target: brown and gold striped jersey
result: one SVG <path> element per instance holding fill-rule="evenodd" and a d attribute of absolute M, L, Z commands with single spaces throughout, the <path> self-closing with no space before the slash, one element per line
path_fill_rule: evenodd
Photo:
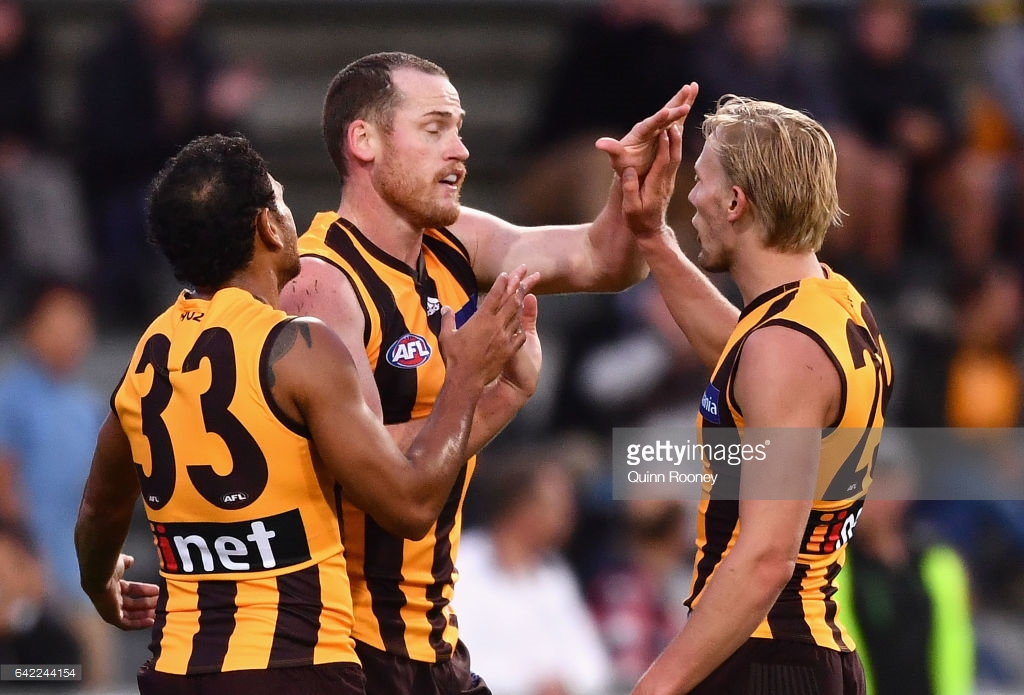
<path fill-rule="evenodd" d="M 380 396 L 385 424 L 399 423 L 428 416 L 446 375 L 438 344 L 443 304 L 453 308 L 458 326 L 476 311 L 477 285 L 466 248 L 446 229 L 426 229 L 417 266 L 412 268 L 388 254 L 367 239 L 355 226 L 335 213 L 319 213 L 299 241 L 300 254 L 324 259 L 345 275 L 357 294 L 365 320 L 363 342 Z M 457 623 L 450 606 L 456 574 L 455 563 L 461 531 L 463 500 L 476 463 L 473 456 L 460 473 L 434 527 L 421 541 L 406 540 L 386 532 L 369 516 L 343 500 L 347 557 L 355 614 L 354 638 L 386 652 L 429 663 L 449 659 L 458 638 Z"/>
<path fill-rule="evenodd" d="M 741 444 L 744 420 L 734 398 L 733 381 L 745 340 L 753 331 L 765 326 L 785 326 L 809 336 L 824 350 L 837 369 L 842 387 L 840 413 L 836 421 L 822 431 L 821 455 L 815 496 L 793 575 L 753 636 L 811 643 L 839 651 L 852 651 L 855 646 L 837 616 L 835 580 L 845 560 L 845 543 L 849 541 L 871 480 L 871 471 L 892 386 L 892 365 L 884 342 L 866 301 L 846 279 L 825 267 L 826 278 L 811 278 L 778 287 L 757 297 L 743 309 L 701 400 L 697 424 L 702 442 L 717 445 Z M 685 605 L 696 606 L 706 585 L 734 544 L 740 531 L 737 477 L 743 467 L 705 460 L 705 470 L 733 483 L 730 494 L 718 494 L 709 484 L 699 507 L 697 552 L 692 590 Z"/>
<path fill-rule="evenodd" d="M 238 288 L 226 288 L 208 300 L 192 298 L 186 292 L 145 331 L 111 402 L 130 444 L 158 556 L 163 583 L 151 645 L 156 670 L 176 675 L 339 662 L 357 662 L 351 631 L 353 619 L 333 478 L 313 463 L 306 431 L 278 410 L 269 394 L 266 377 L 271 339 L 291 318 Z"/>

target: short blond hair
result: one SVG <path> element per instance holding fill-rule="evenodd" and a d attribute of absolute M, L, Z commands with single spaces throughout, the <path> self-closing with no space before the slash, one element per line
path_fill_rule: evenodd
<path fill-rule="evenodd" d="M 784 251 L 819 251 L 829 226 L 842 223 L 836 184 L 837 157 L 833 141 L 823 126 L 808 115 L 772 102 L 755 100 L 730 94 L 719 99 L 715 112 L 706 116 L 701 130 L 720 160 L 731 183 L 742 189 L 752 204 L 754 215 L 764 227 L 766 246 Z"/>

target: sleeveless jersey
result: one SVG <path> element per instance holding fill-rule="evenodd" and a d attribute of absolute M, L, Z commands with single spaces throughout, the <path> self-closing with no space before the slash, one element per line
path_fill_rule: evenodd
<path fill-rule="evenodd" d="M 411 268 L 371 243 L 354 225 L 332 213 L 319 213 L 299 241 L 300 255 L 317 257 L 333 265 L 348 278 L 359 300 L 365 321 L 363 341 L 381 400 L 384 424 L 400 423 L 429 415 L 446 374 L 437 339 L 441 323 L 441 305 L 454 309 L 459 326 L 476 310 L 476 281 L 465 246 L 446 229 L 426 229 L 417 268 Z M 414 541 L 391 535 L 360 510 L 343 500 L 346 550 L 355 616 L 354 638 L 384 651 L 427 663 L 448 660 L 458 639 L 457 622 L 450 604 L 457 575 L 455 563 L 460 538 L 464 497 L 476 463 L 473 456 L 461 471 L 435 525 L 422 540 Z"/>
<path fill-rule="evenodd" d="M 333 478 L 313 464 L 307 433 L 278 410 L 261 375 L 268 363 L 270 338 L 291 319 L 238 288 L 226 288 L 207 301 L 183 295 L 146 330 L 110 402 L 128 438 L 158 556 L 163 583 L 151 647 L 157 671 L 184 674 L 294 666 L 336 662 L 358 662 L 351 633 L 353 619 Z"/>
<path fill-rule="evenodd" d="M 811 278 L 781 286 L 756 297 L 742 312 L 702 398 L 696 423 L 703 444 L 740 444 L 744 419 L 734 399 L 733 380 L 745 340 L 754 330 L 766 326 L 785 326 L 809 336 L 825 351 L 839 373 L 842 390 L 839 417 L 823 431 L 815 500 L 805 529 L 794 573 L 764 620 L 751 636 L 811 643 L 838 651 L 853 651 L 854 643 L 837 617 L 836 578 L 845 560 L 845 543 L 849 541 L 871 480 L 871 471 L 892 386 L 892 365 L 886 348 L 866 301 L 846 279 L 824 267 L 826 278 Z M 699 507 L 697 551 L 691 595 L 685 605 L 696 606 L 708 581 L 735 543 L 740 530 L 738 494 L 717 495 L 709 484 Z M 735 483 L 741 467 L 704 459 L 705 470 Z"/>

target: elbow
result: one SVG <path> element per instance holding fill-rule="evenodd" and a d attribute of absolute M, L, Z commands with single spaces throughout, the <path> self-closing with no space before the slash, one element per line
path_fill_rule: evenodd
<path fill-rule="evenodd" d="M 770 593 L 773 602 L 792 578 L 796 568 L 796 557 L 786 552 L 778 551 L 774 552 L 770 549 L 761 555 L 756 564 L 755 575 L 756 585 L 764 587 L 766 591 Z"/>
<path fill-rule="evenodd" d="M 775 596 L 778 596 L 793 577 L 796 567 L 796 563 L 794 559 L 776 561 L 764 567 L 764 580 L 767 586 L 773 589 Z"/>
<path fill-rule="evenodd" d="M 415 541 L 419 541 L 425 537 L 434 525 L 436 519 L 436 515 L 428 515 L 420 513 L 409 514 L 398 523 L 398 527 L 396 534 L 404 538 Z"/>
<path fill-rule="evenodd" d="M 398 537 L 414 541 L 418 541 L 424 538 L 427 534 L 432 526 L 432 522 L 424 524 L 418 521 L 403 520 L 399 520 L 386 524 L 382 524 L 386 531 Z"/>
<path fill-rule="evenodd" d="M 758 592 L 763 592 L 764 599 L 770 603 L 774 601 L 792 578 L 796 568 L 798 548 L 793 548 L 788 544 L 778 543 L 773 539 L 760 538 L 756 541 L 751 538 L 744 539 L 742 535 L 730 557 L 735 560 L 737 572 L 748 578 L 747 584 L 752 587 L 757 587 Z"/>
<path fill-rule="evenodd" d="M 393 535 L 415 541 L 423 539 L 433 527 L 438 514 L 424 504 L 412 503 L 404 504 L 388 513 L 379 514 L 374 517 L 377 522 L 384 530 Z"/>

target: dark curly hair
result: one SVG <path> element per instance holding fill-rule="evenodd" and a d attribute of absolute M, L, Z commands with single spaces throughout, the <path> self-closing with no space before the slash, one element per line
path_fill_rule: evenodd
<path fill-rule="evenodd" d="M 263 159 L 246 138 L 240 136 L 210 135 L 195 138 L 167 162 L 152 182 L 147 199 L 148 240 L 161 250 L 172 266 L 176 277 L 195 288 L 219 288 L 234 274 L 250 262 L 254 252 L 254 219 L 263 207 L 276 212 L 275 198 L 269 174 Z"/>
<path fill-rule="evenodd" d="M 325 96 L 322 118 L 322 129 L 327 149 L 343 183 L 347 177 L 347 164 L 345 156 L 344 141 L 349 124 L 358 119 L 368 120 L 387 131 L 390 127 L 394 109 L 400 102 L 401 94 L 393 88 L 391 73 L 398 69 L 406 68 L 447 78 L 447 74 L 441 67 L 430 61 L 411 54 L 399 52 L 384 52 L 367 55 L 347 65 L 334 77 Z"/>

